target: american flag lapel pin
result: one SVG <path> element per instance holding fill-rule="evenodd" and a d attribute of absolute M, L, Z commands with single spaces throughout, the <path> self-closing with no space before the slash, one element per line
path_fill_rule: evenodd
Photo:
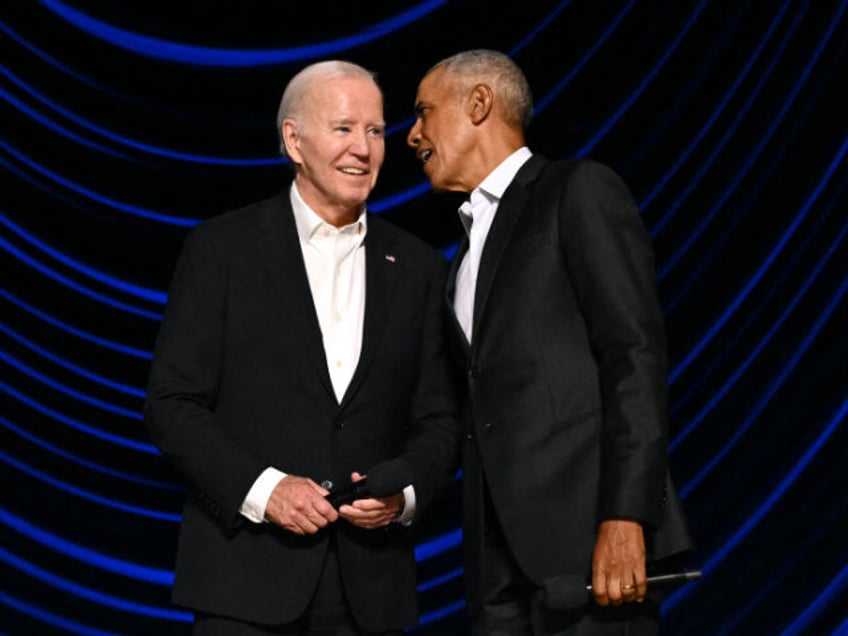
<path fill-rule="evenodd" d="M 394 255 L 390 254 L 386 254 L 385 256 L 385 260 L 391 263 L 395 263 L 396 262 L 396 258 Z"/>

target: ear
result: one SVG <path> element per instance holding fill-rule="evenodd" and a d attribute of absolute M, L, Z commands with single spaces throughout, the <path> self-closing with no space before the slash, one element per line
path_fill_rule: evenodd
<path fill-rule="evenodd" d="M 285 145 L 287 154 L 296 165 L 302 163 L 302 157 L 300 151 L 300 144 L 301 138 L 295 122 L 291 119 L 283 119 L 281 132 L 283 141 Z"/>
<path fill-rule="evenodd" d="M 467 106 L 467 111 L 473 124 L 478 125 L 484 121 L 490 115 L 493 105 L 493 92 L 490 86 L 483 84 L 477 84 L 471 90 L 468 97 Z"/>

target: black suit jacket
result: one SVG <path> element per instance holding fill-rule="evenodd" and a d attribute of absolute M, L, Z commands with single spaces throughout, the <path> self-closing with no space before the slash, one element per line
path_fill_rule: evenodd
<path fill-rule="evenodd" d="M 177 265 L 157 343 L 149 384 L 145 418 L 153 440 L 190 485 L 180 534 L 173 601 L 201 611 L 264 623 L 282 623 L 294 620 L 305 610 L 320 573 L 330 531 L 335 533 L 346 591 L 357 619 L 368 630 L 398 629 L 417 620 L 414 554 L 408 531 L 400 526 L 366 532 L 340 520 L 332 530 L 301 538 L 269 524 L 252 524 L 237 512 L 254 480 L 269 466 L 319 482 L 348 483 L 351 471 L 366 473 L 374 466 L 397 457 L 412 471 L 418 514 L 454 476 L 458 455 L 457 426 L 443 342 L 444 259 L 438 251 L 376 216 L 369 216 L 366 240 L 366 296 L 363 341 L 359 365 L 340 405 L 333 392 L 287 189 L 276 197 L 202 223 L 190 232 Z"/>
<path fill-rule="evenodd" d="M 549 162 L 535 155 L 520 169 L 501 200 L 483 250 L 476 289 L 471 347 L 456 322 L 451 338 L 454 357 L 466 376 L 464 479 L 464 523 L 470 608 L 476 611 L 485 477 L 503 533 L 522 570 L 539 586 L 553 576 L 590 574 L 597 524 L 607 518 L 637 519 L 647 527 L 650 559 L 689 548 L 683 517 L 667 480 L 666 357 L 662 317 L 656 295 L 651 245 L 632 197 L 620 179 L 604 165 L 588 161 Z M 457 266 L 467 248 L 467 241 L 459 249 L 449 274 L 448 301 L 452 303 Z"/>

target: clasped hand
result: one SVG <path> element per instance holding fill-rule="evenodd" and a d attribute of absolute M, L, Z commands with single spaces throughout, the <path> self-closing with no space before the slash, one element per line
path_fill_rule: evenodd
<path fill-rule="evenodd" d="M 268 521 L 298 535 L 314 534 L 336 521 L 340 517 L 352 524 L 365 529 L 372 529 L 387 526 L 400 512 L 404 496 L 400 492 L 387 498 L 374 498 L 362 499 L 343 505 L 337 511 L 325 498 L 329 491 L 308 478 L 292 475 L 288 475 L 277 484 L 267 504 L 265 515 Z M 351 476 L 353 482 L 360 481 L 364 477 L 355 471 Z"/>

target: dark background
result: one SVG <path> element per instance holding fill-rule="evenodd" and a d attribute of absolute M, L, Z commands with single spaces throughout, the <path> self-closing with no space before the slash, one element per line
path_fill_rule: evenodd
<path fill-rule="evenodd" d="M 507 51 L 526 72 L 537 102 L 529 146 L 550 159 L 585 155 L 611 164 L 631 186 L 653 238 L 671 353 L 671 463 L 699 549 L 692 562 L 705 576 L 669 596 L 663 608 L 668 634 L 848 634 L 848 482 L 846 289 L 848 20 L 845 1 L 626 1 L 598 0 L 495 2 L 399 0 L 362 3 L 296 2 L 3 0 L 0 9 L 3 180 L 0 186 L 0 632 L 7 634 L 187 634 L 191 615 L 168 604 L 182 487 L 145 438 L 140 413 L 150 354 L 177 251 L 191 224 L 278 191 L 289 175 L 277 154 L 274 117 L 281 91 L 294 72 L 317 59 L 345 58 L 375 70 L 386 94 L 387 160 L 370 208 L 450 253 L 459 236 L 455 196 L 432 194 L 406 142 L 417 81 L 434 62 L 457 51 L 480 46 Z M 418 534 L 423 634 L 464 634 L 457 522 L 457 491 Z"/>

